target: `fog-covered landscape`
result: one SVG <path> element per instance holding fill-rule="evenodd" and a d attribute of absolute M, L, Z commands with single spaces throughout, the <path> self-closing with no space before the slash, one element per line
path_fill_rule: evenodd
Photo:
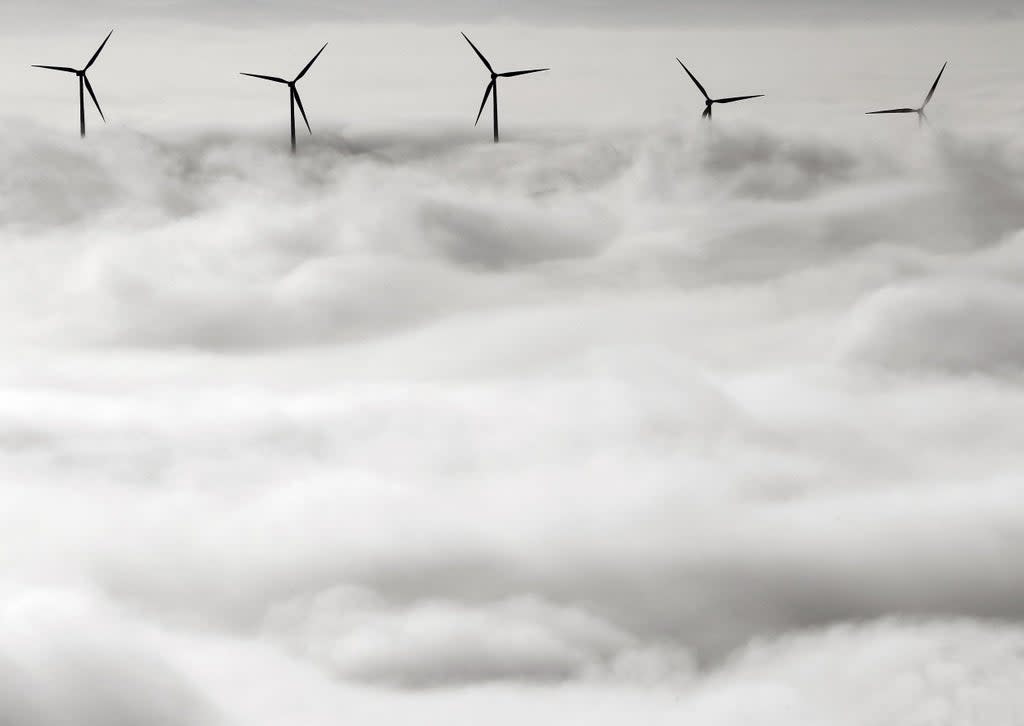
<path fill-rule="evenodd" d="M 431 50 L 409 67 L 404 56 L 375 71 L 360 49 L 387 40 L 392 17 L 318 26 L 316 5 L 279 34 L 263 22 L 231 30 L 200 14 L 181 79 L 166 73 L 191 33 L 178 21 L 163 39 L 141 34 L 163 20 L 157 11 L 117 30 L 91 76 L 110 123 L 91 113 L 88 140 L 78 140 L 73 83 L 27 64 L 85 61 L 113 23 L 75 21 L 54 39 L 26 29 L 0 52 L 14 89 L 0 126 L 0 724 L 34 726 L 498 723 L 1014 725 L 1024 707 L 1024 510 L 1019 505 L 1024 452 L 1024 56 L 1011 40 L 1021 27 L 996 7 L 976 21 L 851 20 L 843 31 L 739 19 L 731 48 L 729 19 L 709 18 L 707 28 L 628 27 L 619 15 L 576 28 L 567 9 L 542 29 L 533 8 L 517 23 L 475 16 L 472 37 L 504 67 L 552 66 L 552 72 L 502 85 L 502 145 L 472 124 L 487 77 L 457 31 L 399 13 L 394 36 Z M 242 71 L 294 74 L 324 42 L 333 41 L 301 89 L 314 131 L 289 155 L 284 92 L 237 76 Z M 719 93 L 766 93 L 766 98 L 716 110 L 713 124 L 699 122 L 703 102 L 673 58 L 679 56 Z M 886 105 L 918 104 L 944 60 L 950 64 L 921 129 L 913 118 L 862 116 Z M 629 43 L 600 59 L 619 22 Z M 168 64 L 141 69 L 132 53 Z"/>

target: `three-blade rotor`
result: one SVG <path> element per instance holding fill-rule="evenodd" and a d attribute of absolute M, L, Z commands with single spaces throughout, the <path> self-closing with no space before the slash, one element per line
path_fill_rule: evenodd
<path fill-rule="evenodd" d="M 290 101 L 297 105 L 308 132 L 311 136 L 312 133 L 306 112 L 296 85 L 307 73 L 329 44 L 325 43 L 321 48 L 293 79 L 290 81 L 280 77 L 251 73 L 241 73 L 241 75 L 269 81 L 285 85 L 289 87 L 290 93 Z"/>
<path fill-rule="evenodd" d="M 79 77 L 80 81 L 91 98 L 102 120 L 105 122 L 105 115 L 99 103 L 95 92 L 87 76 L 87 72 L 95 63 L 108 42 L 114 31 L 112 29 L 82 69 L 77 69 L 69 67 L 37 64 L 31 65 L 33 67 L 71 73 Z M 84 108 L 82 111 L 84 120 Z"/>
<path fill-rule="evenodd" d="M 487 86 L 474 125 L 478 124 L 484 110 L 493 92 L 496 100 L 497 90 L 497 79 L 514 77 L 544 72 L 550 70 L 549 68 L 532 69 L 498 73 L 494 69 L 492 65 L 479 49 L 468 37 L 465 33 L 461 33 L 490 74 L 490 81 Z"/>
<path fill-rule="evenodd" d="M 948 64 L 948 60 L 943 65 L 928 92 L 922 104 L 919 108 L 897 108 L 875 111 L 866 113 L 866 115 L 899 114 L 918 114 L 919 122 L 923 123 L 926 119 L 925 109 L 932 99 Z"/>
<path fill-rule="evenodd" d="M 757 98 L 764 97 L 764 94 L 747 95 L 717 99 L 711 98 L 702 84 L 680 59 L 676 57 L 676 60 L 696 86 L 701 93 L 705 100 L 705 108 L 701 118 L 708 119 L 712 119 L 712 106 L 715 104 L 725 104 Z"/>

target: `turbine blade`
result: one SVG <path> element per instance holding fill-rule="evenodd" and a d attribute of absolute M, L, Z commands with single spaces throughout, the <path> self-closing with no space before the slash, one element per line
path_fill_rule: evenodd
<path fill-rule="evenodd" d="M 891 114 L 895 114 L 916 113 L 919 111 L 917 109 L 905 108 L 900 108 L 898 109 L 892 109 L 869 112 L 865 115 Z"/>
<path fill-rule="evenodd" d="M 929 103 L 933 96 L 946 67 L 948 64 L 948 60 L 943 66 L 930 89 L 922 106 L 922 110 Z"/>
<path fill-rule="evenodd" d="M 704 119 L 710 119 L 712 115 L 711 107 L 710 105 L 705 107 L 705 109 L 701 117 Z"/>
<path fill-rule="evenodd" d="M 105 123 L 105 117 L 90 82 L 87 77 L 83 73 L 84 84 L 96 107 L 100 115 Z"/>
<path fill-rule="evenodd" d="M 73 73 L 77 73 L 79 72 L 75 69 L 67 67 L 62 67 L 46 65 L 32 65 L 31 67 L 54 70 Z"/>
<path fill-rule="evenodd" d="M 310 125 L 300 97 L 296 88 L 292 86 L 292 92 L 308 131 L 310 135 L 312 134 Z"/>
<path fill-rule="evenodd" d="M 324 45 L 302 70 L 296 77 L 293 82 L 297 82 L 299 80 L 304 76 L 319 57 L 327 46 L 327 42 Z"/>
<path fill-rule="evenodd" d="M 548 68 L 544 68 L 540 69 L 534 69 L 496 74 L 500 77 L 512 77 L 542 72 L 551 70 Z"/>
<path fill-rule="evenodd" d="M 462 35 L 470 45 L 488 70 L 489 72 L 494 73 L 494 70 L 489 62 L 481 52 L 463 32 Z"/>
<path fill-rule="evenodd" d="M 682 62 L 679 58 L 676 58 L 679 63 L 687 74 L 695 84 L 698 88 L 706 100 L 711 100 L 703 86 Z"/>
<path fill-rule="evenodd" d="M 484 109 L 492 91 L 495 85 L 495 81 L 493 79 L 487 86 L 474 126 L 477 125 L 482 115 Z"/>
<path fill-rule="evenodd" d="M 265 75 L 248 73 L 241 73 L 241 75 L 246 76 L 262 79 L 283 84 L 288 85 L 289 82 L 284 79 L 278 77 L 274 77 Z"/>
<path fill-rule="evenodd" d="M 716 99 L 715 102 L 722 104 L 751 99 L 762 97 L 764 97 L 764 94 L 759 94 L 755 95 L 749 95 L 736 97 L 732 97 L 721 99 Z"/>
<path fill-rule="evenodd" d="M 90 59 L 83 70 L 83 71 L 87 71 L 95 62 L 107 43 L 113 32 L 113 30 L 111 30 L 106 37 L 102 43 Z"/>

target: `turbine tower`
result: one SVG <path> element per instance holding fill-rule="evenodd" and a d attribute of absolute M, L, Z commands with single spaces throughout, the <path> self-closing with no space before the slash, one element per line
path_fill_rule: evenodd
<path fill-rule="evenodd" d="M 45 65 L 33 65 L 32 67 L 47 69 L 77 74 L 79 87 L 80 133 L 81 137 L 86 137 L 85 106 L 84 94 L 87 90 L 105 124 L 105 117 L 87 75 L 87 71 L 91 68 L 104 48 L 112 34 L 112 29 L 82 70 L 69 67 Z"/>
<path fill-rule="evenodd" d="M 463 36 L 473 49 L 490 74 L 490 81 L 487 87 L 474 126 L 478 123 L 489 98 L 493 91 L 493 136 L 495 144 L 499 142 L 498 101 L 498 93 L 497 82 L 499 78 L 505 78 L 537 73 L 550 70 L 546 68 L 499 73 L 495 72 L 490 63 L 481 52 L 463 32 Z"/>
<path fill-rule="evenodd" d="M 286 85 L 289 89 L 290 105 L 290 127 L 291 149 L 292 153 L 296 153 L 296 133 L 295 110 L 297 104 L 310 136 L 312 132 L 300 97 L 296 86 L 297 82 L 303 78 L 327 46 L 327 42 L 324 45 L 291 82 L 278 77 L 249 73 L 241 73 L 241 75 L 262 79 Z"/>
<path fill-rule="evenodd" d="M 920 127 L 927 119 L 925 112 L 925 108 L 931 100 L 948 63 L 948 60 L 943 66 L 931 87 L 920 108 L 901 108 L 891 109 L 869 112 L 865 115 L 894 114 L 904 114 L 913 113 L 917 114 Z"/>
<path fill-rule="evenodd" d="M 749 95 L 716 99 L 712 99 L 708 94 L 702 85 L 679 58 L 676 58 L 677 61 L 700 91 L 705 99 L 705 109 L 702 114 L 702 118 L 712 120 L 712 108 L 714 104 L 725 104 L 745 100 L 763 97 L 764 94 Z"/>

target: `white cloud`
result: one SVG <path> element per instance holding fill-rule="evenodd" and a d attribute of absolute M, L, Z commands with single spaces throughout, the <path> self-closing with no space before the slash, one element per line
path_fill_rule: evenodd
<path fill-rule="evenodd" d="M 723 115 L 707 133 L 662 123 L 542 129 L 511 123 L 510 143 L 494 148 L 485 133 L 430 127 L 332 131 L 329 122 L 291 160 L 279 134 L 177 131 L 159 139 L 122 126 L 79 143 L 27 121 L 2 121 L 0 219 L 0 572 L 0 718 L 40 726 L 80 723 L 455 723 L 547 721 L 767 723 L 999 723 L 1019 706 L 1017 649 L 1024 519 L 1019 507 L 1021 408 L 1024 154 L 1013 134 L 980 124 L 953 131 L 974 100 L 949 92 L 933 129 L 857 118 L 814 130 Z M 857 62 L 838 76 L 858 98 L 825 95 L 809 105 L 824 125 L 877 89 Z M 725 88 L 747 77 L 731 66 L 710 76 Z M 573 32 L 584 49 L 608 44 L 608 34 Z M 521 106 L 524 118 L 566 79 Z M 625 89 L 627 107 L 659 86 Z M 985 108 L 1015 104 L 1008 90 Z M 764 47 L 795 37 L 783 30 Z"/>
<path fill-rule="evenodd" d="M 353 588 L 335 588 L 311 597 L 294 600 L 271 609 L 266 626 L 272 636 L 286 640 L 297 652 L 311 656 L 342 677 L 386 684 L 415 687 L 440 686 L 492 681 L 559 682 L 575 678 L 644 678 L 688 677 L 691 667 L 687 654 L 644 647 L 626 633 L 578 609 L 554 606 L 537 598 L 521 596 L 493 603 L 472 604 L 440 600 L 418 602 L 406 607 L 391 605 L 369 591 Z"/>
<path fill-rule="evenodd" d="M 196 726 L 217 723 L 214 710 L 204 702 L 198 691 L 155 650 L 148 632 L 95 599 L 74 591 L 26 588 L 24 584 L 4 583 L 0 622 L 0 714 L 4 721 L 21 726 L 107 725 L 113 723 L 145 723 L 160 726 Z"/>

